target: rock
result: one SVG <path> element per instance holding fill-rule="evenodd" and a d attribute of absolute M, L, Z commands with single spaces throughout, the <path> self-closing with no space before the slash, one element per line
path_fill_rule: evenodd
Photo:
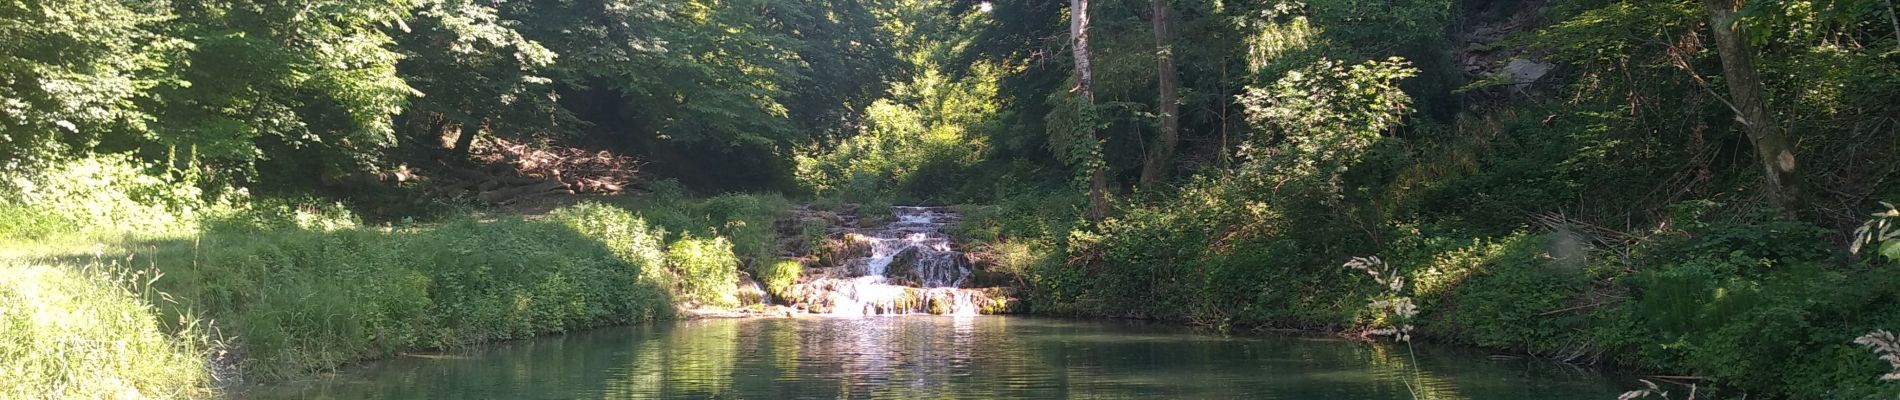
<path fill-rule="evenodd" d="M 829 239 L 825 241 L 819 252 L 819 265 L 830 267 L 847 266 L 842 264 L 846 261 L 871 256 L 873 248 L 869 237 L 855 233 L 847 233 L 837 239 Z"/>
<path fill-rule="evenodd" d="M 936 251 L 919 247 L 909 247 L 894 255 L 884 274 L 887 280 L 892 284 L 921 287 L 954 287 L 963 283 L 960 278 L 964 276 L 966 272 L 971 270 L 969 260 L 961 253 L 945 251 Z"/>
<path fill-rule="evenodd" d="M 759 284 L 748 274 L 741 273 L 736 285 L 738 298 L 742 306 L 746 306 L 766 304 L 767 294 L 760 284 Z"/>
<path fill-rule="evenodd" d="M 1546 76 L 1555 68 L 1554 64 L 1530 60 L 1522 58 L 1514 58 L 1508 62 L 1504 68 L 1504 73 L 1509 74 L 1512 82 L 1520 84 L 1527 84 L 1534 83 Z"/>
<path fill-rule="evenodd" d="M 909 247 L 892 256 L 890 263 L 886 268 L 884 275 L 889 283 L 897 285 L 918 287 L 922 286 L 923 280 L 917 264 L 922 252 L 919 248 Z"/>

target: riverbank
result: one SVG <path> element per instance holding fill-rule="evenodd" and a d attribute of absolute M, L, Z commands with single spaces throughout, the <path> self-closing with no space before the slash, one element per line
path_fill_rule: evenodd
<path fill-rule="evenodd" d="M 1361 227 L 1336 225 L 1328 219 L 1301 219 L 1248 208 L 1248 198 L 1205 185 L 1153 206 L 1131 205 L 1098 225 L 1081 221 L 1082 200 L 1080 196 L 1027 196 L 969 209 L 960 235 L 1027 284 L 1026 298 L 1032 314 L 1153 319 L 1229 331 L 1284 329 L 1375 336 L 1387 341 L 1396 334 L 1562 363 L 1611 365 L 1645 373 L 1692 377 L 1706 398 L 1881 398 L 1900 393 L 1896 385 L 1878 379 L 1890 366 L 1857 339 L 1900 325 L 1900 274 L 1893 273 L 1894 258 L 1871 253 L 1850 261 L 1827 229 L 1766 213 L 1724 214 L 1713 204 L 1684 204 L 1676 219 L 1629 237 L 1579 224 L 1550 224 L 1494 235 L 1455 230 L 1450 222 Z"/>
<path fill-rule="evenodd" d="M 737 306 L 736 277 L 761 264 L 777 261 L 773 224 L 786 202 L 777 196 L 727 195 L 695 200 L 670 192 L 637 197 L 605 198 L 557 208 L 541 216 L 497 216 L 472 213 L 427 223 L 366 225 L 339 207 L 265 202 L 192 215 L 169 214 L 174 223 L 152 229 L 111 232 L 99 228 L 81 235 L 43 235 L 13 232 L 0 254 L 0 271 L 9 278 L 0 291 L 8 306 L 0 309 L 0 355 L 19 367 L 6 369 L 0 394 L 22 397 L 99 394 L 140 397 L 196 397 L 240 381 L 271 381 L 408 351 L 451 348 L 598 327 L 677 318 L 676 306 Z M 19 207 L 4 210 L 14 224 L 31 216 L 58 215 Z M 132 343 L 96 352 L 70 343 Z M 135 220 L 152 216 L 110 214 L 107 219 Z M 126 209 L 171 212 L 162 208 Z"/>
<path fill-rule="evenodd" d="M 47 369 L 12 369 L 6 393 L 137 393 L 160 397 L 201 395 L 234 381 L 266 382 L 395 355 L 657 320 L 798 317 L 796 309 L 748 307 L 764 295 L 741 293 L 739 275 L 754 277 L 770 293 L 801 282 L 799 263 L 782 251 L 822 252 L 826 225 L 787 217 L 790 203 L 775 196 L 728 195 L 703 200 L 663 194 L 582 202 L 532 216 L 467 215 L 424 224 L 369 226 L 326 207 L 256 207 L 202 218 L 195 229 L 128 234 L 119 240 L 10 241 L 1 266 L 14 284 L 0 293 L 30 307 L 4 309 L 8 358 L 51 360 L 34 365 L 116 365 L 86 379 Z M 1758 383 L 1755 393 L 1854 394 L 1883 389 L 1821 378 L 1879 362 L 1847 339 L 1835 344 L 1826 339 L 1877 327 L 1895 281 L 1877 270 L 1819 271 L 1807 250 L 1818 246 L 1800 226 L 1771 227 L 1777 246 L 1739 249 L 1772 256 L 1780 270 L 1739 274 L 1721 288 L 1742 299 L 1694 297 L 1698 290 L 1668 290 L 1671 275 L 1633 274 L 1592 250 L 1573 262 L 1560 235 L 1544 234 L 1462 241 L 1429 235 L 1407 239 L 1384 254 L 1421 313 L 1404 321 L 1367 305 L 1395 294 L 1361 272 L 1319 262 L 1258 267 L 1278 248 L 1246 240 L 1227 244 L 1257 258 L 1219 257 L 1160 233 L 1197 238 L 1198 226 L 1174 220 L 1134 213 L 1077 236 L 1051 237 L 1051 232 L 1076 232 L 1073 216 L 1047 212 L 1069 199 L 1055 198 L 956 208 L 965 221 L 950 228 L 958 247 L 970 249 L 991 281 L 1018 283 L 1028 314 L 1149 319 L 1229 331 L 1289 329 L 1326 334 L 1363 333 L 1394 323 L 1415 324 L 1417 337 L 1509 355 L 1571 363 L 1601 363 L 1660 373 L 1694 372 L 1719 385 L 1746 371 L 1707 368 L 1718 359 L 1740 366 L 1783 363 L 1784 381 Z M 1761 226 L 1700 225 L 1687 237 L 1655 239 L 1635 255 L 1645 262 L 1736 262 L 1732 232 L 1753 232 Z M 74 329 L 34 315 L 123 315 L 149 315 L 148 324 L 91 321 L 102 329 Z M 1813 310 L 1845 304 L 1866 312 L 1853 326 L 1819 325 Z M 43 344 L 74 341 L 145 343 L 126 355 Z M 1664 326 L 1658 316 L 1688 318 L 1690 325 Z M 1732 329 L 1748 329 L 1767 343 L 1730 335 Z M 72 286 L 81 296 L 40 289 Z M 1672 301 L 1712 303 L 1684 310 Z M 1737 347 L 1785 341 L 1783 347 Z M 84 297 L 104 301 L 51 301 Z M 1797 333 L 1821 339 L 1788 339 Z"/>

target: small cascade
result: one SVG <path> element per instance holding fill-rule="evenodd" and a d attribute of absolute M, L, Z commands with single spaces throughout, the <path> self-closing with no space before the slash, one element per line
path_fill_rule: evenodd
<path fill-rule="evenodd" d="M 958 222 L 960 217 L 946 209 L 929 207 L 892 207 L 893 221 L 883 226 L 850 230 L 839 236 L 837 268 L 824 275 L 800 284 L 798 305 L 813 312 L 844 316 L 911 314 L 979 315 L 985 304 L 1001 305 L 992 290 L 963 288 L 972 275 L 972 264 L 965 254 L 954 249 L 946 229 Z"/>

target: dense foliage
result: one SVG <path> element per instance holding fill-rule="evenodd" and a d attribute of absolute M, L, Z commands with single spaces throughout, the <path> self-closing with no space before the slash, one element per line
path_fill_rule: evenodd
<path fill-rule="evenodd" d="M 1037 312 L 1177 320 L 1225 329 L 1290 328 L 1367 332 L 1389 325 L 1392 290 L 1343 265 L 1356 257 L 1377 256 L 1408 284 L 1397 293 L 1418 306 L 1416 335 L 1568 362 L 1600 362 L 1707 377 L 1719 397 L 1866 398 L 1900 390 L 1876 379 L 1888 367 L 1854 340 L 1894 322 L 1893 260 L 1870 253 L 1848 254 L 1849 235 L 1900 188 L 1888 181 L 1900 146 L 1895 102 L 1900 43 L 1885 5 L 1872 2 L 1742 2 L 1737 18 L 1710 21 L 1707 3 L 1690 1 L 1485 2 L 1424 1 L 1384 3 L 1311 1 L 1170 4 L 1182 37 L 1194 41 L 1172 52 L 1183 70 L 1181 178 L 1158 190 L 1134 185 L 1145 149 L 1157 143 L 1154 69 L 1142 3 L 1094 3 L 1095 29 L 1098 106 L 1079 111 L 1057 100 L 1071 85 L 1060 48 L 1065 8 L 1052 2 L 999 3 L 965 57 L 1026 68 L 1006 70 L 991 140 L 973 187 L 1009 182 L 1003 190 L 969 190 L 970 215 L 962 231 L 1026 284 Z M 1779 210 L 1727 85 L 1734 81 L 1711 37 L 1713 23 L 1740 23 L 1772 116 L 1794 141 L 1801 193 L 1795 209 Z M 1109 133 L 1102 151 L 1122 198 L 1109 219 L 1089 221 L 1061 129 L 1090 122 Z M 1016 148 L 1009 140 L 1026 135 L 1039 141 Z"/>
<path fill-rule="evenodd" d="M 0 7 L 5 39 L 0 45 L 0 106 L 5 109 L 0 151 L 6 170 L 32 170 L 67 157 L 129 152 L 151 160 L 213 172 L 216 181 L 289 192 L 359 190 L 367 178 L 445 149 L 466 153 L 478 135 L 581 138 L 583 143 L 646 155 L 660 169 L 714 187 L 783 187 L 792 174 L 755 172 L 788 169 L 791 148 L 838 135 L 884 88 L 885 77 L 897 72 L 887 33 L 866 3 L 825 1 L 660 2 L 643 0 L 494 2 L 470 0 L 354 0 L 310 2 L 178 2 L 101 0 L 13 2 Z"/>

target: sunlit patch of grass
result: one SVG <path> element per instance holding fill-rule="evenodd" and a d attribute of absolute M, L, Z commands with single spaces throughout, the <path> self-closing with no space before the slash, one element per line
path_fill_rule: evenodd
<path fill-rule="evenodd" d="M 215 321 L 232 357 L 218 369 L 254 381 L 270 381 L 407 351 L 448 347 L 673 317 L 675 298 L 730 303 L 739 266 L 777 261 L 774 223 L 788 201 L 774 195 L 725 195 L 703 200 L 688 198 L 677 188 L 612 205 L 589 202 L 552 211 L 546 218 L 450 218 L 432 225 L 369 226 L 340 205 L 302 200 L 248 199 L 236 204 L 209 205 L 196 203 L 126 209 L 119 205 L 150 202 L 138 191 L 99 183 L 92 190 L 36 185 L 35 196 L 0 197 L 0 291 L 0 398 L 45 396 L 85 398 L 188 397 L 210 393 L 197 320 Z M 164 271 L 163 279 L 125 279 L 115 271 Z M 143 269 L 93 268 L 102 260 L 127 260 Z M 5 180 L 19 187 L 49 178 L 37 176 Z M 113 176 L 140 174 L 136 168 L 120 165 Z M 669 242 L 676 242 L 677 257 L 666 256 Z"/>
<path fill-rule="evenodd" d="M 162 331 L 153 306 L 130 289 L 141 282 L 107 272 L 103 267 L 81 269 L 12 262 L 0 263 L 0 398 L 175 398 L 203 396 L 209 379 L 205 362 L 193 340 Z"/>

